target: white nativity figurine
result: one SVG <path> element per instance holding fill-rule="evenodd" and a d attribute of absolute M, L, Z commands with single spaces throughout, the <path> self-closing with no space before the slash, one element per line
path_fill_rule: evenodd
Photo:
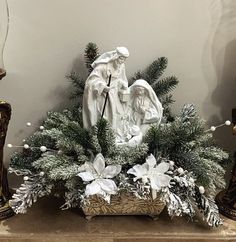
<path fill-rule="evenodd" d="M 128 49 L 124 47 L 117 47 L 116 50 L 104 53 L 99 57 L 92 63 L 93 70 L 87 79 L 85 84 L 85 88 L 83 98 L 83 126 L 87 129 L 96 124 L 99 119 L 101 118 L 104 107 L 105 106 L 104 118 L 109 121 L 114 129 L 116 129 L 117 117 L 119 115 L 124 115 L 122 100 L 120 100 L 120 92 L 122 95 L 123 91 L 128 89 L 128 82 L 125 71 L 125 67 L 124 63 L 126 59 L 129 55 Z M 108 93 L 107 103 L 105 104 L 106 94 Z M 111 74 L 111 81 L 109 86 L 109 77 Z"/>
<path fill-rule="evenodd" d="M 152 123 L 160 124 L 163 114 L 163 107 L 152 88 L 147 81 L 141 79 L 137 80 L 129 87 L 126 75 L 124 62 L 129 55 L 129 50 L 125 47 L 117 47 L 116 50 L 104 53 L 92 63 L 93 70 L 86 81 L 83 97 L 83 122 L 84 128 L 88 129 L 95 125 L 102 118 L 106 119 L 111 125 L 115 132 L 117 145 L 127 145 L 133 147 L 138 145 L 142 142 L 142 138 Z"/>
<path fill-rule="evenodd" d="M 83 165 L 81 166 L 84 171 L 79 173 L 78 174 L 78 175 L 83 181 L 88 182 L 92 182 L 86 186 L 85 194 L 87 198 L 88 197 L 92 195 L 99 195 L 104 198 L 107 202 L 110 202 L 110 197 L 112 194 L 116 194 L 118 189 L 115 183 L 112 179 L 113 178 L 118 175 L 121 171 L 121 165 L 110 165 L 106 167 L 105 166 L 105 160 L 102 154 L 100 153 L 98 154 L 97 154 L 93 162 L 87 162 Z"/>
<path fill-rule="evenodd" d="M 145 133 L 150 124 L 157 123 L 158 125 L 161 121 L 163 114 L 163 109 L 162 105 L 157 97 L 155 92 L 152 88 L 148 83 L 148 82 L 142 79 L 139 79 L 134 82 L 130 87 L 131 99 L 129 103 L 130 107 L 130 112 L 131 122 L 136 125 L 140 127 L 143 133 Z"/>
<path fill-rule="evenodd" d="M 135 176 L 134 181 L 135 182 L 140 179 L 142 180 L 143 184 L 149 184 L 152 190 L 153 200 L 156 196 L 156 192 L 159 192 L 162 188 L 170 186 L 170 182 L 172 178 L 169 175 L 165 174 L 168 170 L 169 172 L 170 164 L 166 162 L 161 162 L 161 163 L 157 165 L 157 162 L 154 156 L 152 154 L 146 158 L 146 162 L 144 164 L 140 165 L 140 164 L 136 165 L 132 168 L 127 171 L 128 174 L 131 174 Z"/>

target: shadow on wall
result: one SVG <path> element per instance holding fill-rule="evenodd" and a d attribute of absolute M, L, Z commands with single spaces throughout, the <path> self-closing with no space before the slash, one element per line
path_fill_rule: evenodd
<path fill-rule="evenodd" d="M 209 123 L 218 125 L 228 119 L 231 119 L 232 108 L 236 107 L 236 27 L 236 0 L 222 0 L 216 1 L 214 0 L 210 9 L 212 21 L 212 24 L 215 25 L 215 31 L 212 36 L 212 40 L 209 54 L 212 62 L 216 77 L 214 81 L 216 85 L 215 89 L 211 92 L 209 92 L 209 96 L 206 101 L 210 102 L 219 109 L 219 115 L 212 114 L 209 118 Z M 235 151 L 236 149 L 236 137 L 232 135 L 232 130 L 227 127 L 216 130 L 214 135 L 219 145 L 228 150 Z M 205 111 L 210 111 L 207 102 Z"/>
<path fill-rule="evenodd" d="M 54 96 L 58 96 L 58 99 L 63 101 L 57 105 L 57 106 L 53 108 L 53 111 L 59 111 L 59 112 L 65 109 L 70 108 L 74 105 L 74 102 L 70 99 L 71 95 L 73 92 L 74 88 L 72 84 L 70 86 L 70 80 L 68 79 L 65 80 L 68 82 L 69 85 L 65 91 L 64 87 L 59 87 L 52 92 L 49 96 L 56 97 Z M 85 64 L 84 56 L 81 54 L 73 60 L 70 70 L 67 72 L 69 73 L 65 73 L 65 76 L 68 76 L 70 73 L 75 72 L 82 78 L 85 79 L 87 78 L 88 74 Z"/>
<path fill-rule="evenodd" d="M 47 102 L 50 103 L 58 103 L 49 109 L 45 111 L 47 112 L 50 111 L 61 112 L 65 109 L 69 109 L 73 106 L 75 105 L 76 101 L 70 98 L 74 90 L 73 85 L 71 84 L 69 79 L 65 78 L 65 76 L 68 76 L 71 72 L 75 71 L 80 74 L 83 78 L 87 78 L 87 72 L 85 64 L 82 55 L 80 55 L 74 60 L 73 60 L 67 72 L 61 78 L 69 85 L 59 85 L 50 92 L 44 97 Z M 30 136 L 37 131 L 39 126 L 42 125 L 43 121 L 46 120 L 47 116 L 45 112 L 44 111 L 45 115 L 42 118 L 38 119 L 31 127 L 27 128 L 26 125 L 21 128 L 15 132 L 13 138 L 12 136 L 12 140 L 14 140 L 14 145 L 23 145 L 22 140 Z M 12 149 L 9 149 L 5 147 L 4 154 L 4 162 L 7 167 L 9 164 L 10 158 L 13 151 Z M 28 122 L 33 122 L 30 120 L 25 120 Z M 56 83 L 57 80 L 52 81 Z M 36 106 L 37 108 L 37 104 L 36 102 Z M 15 148 L 14 151 L 16 151 Z"/>

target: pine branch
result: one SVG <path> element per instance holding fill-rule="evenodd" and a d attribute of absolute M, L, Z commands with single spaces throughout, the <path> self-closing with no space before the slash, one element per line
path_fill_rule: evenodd
<path fill-rule="evenodd" d="M 90 138 L 91 144 L 94 148 L 95 154 L 103 152 L 102 151 L 102 150 L 101 146 L 99 142 L 99 138 L 98 135 L 99 129 L 98 125 L 96 125 L 92 127 L 90 131 Z"/>
<path fill-rule="evenodd" d="M 129 79 L 130 86 L 134 81 L 135 81 L 139 79 L 143 79 L 147 81 L 150 85 L 154 83 L 162 76 L 164 72 L 167 67 L 168 62 L 167 58 L 163 57 L 161 57 L 154 61 L 143 71 L 137 71 L 134 75 L 134 76 Z"/>
<path fill-rule="evenodd" d="M 90 141 L 89 132 L 82 127 L 81 126 L 78 122 L 74 121 L 68 121 L 61 125 L 61 129 L 65 137 L 67 137 L 75 142 L 76 142 L 81 145 L 84 149 L 93 149 L 92 145 Z"/>
<path fill-rule="evenodd" d="M 96 60 L 99 55 L 99 51 L 97 45 L 94 43 L 90 43 L 92 42 L 88 43 L 85 49 L 84 57 L 85 59 L 86 66 L 88 70 L 89 73 L 91 73 L 93 69 L 91 66 L 92 63 Z"/>
<path fill-rule="evenodd" d="M 69 79 L 72 84 L 74 88 L 74 90 L 71 95 L 70 98 L 71 99 L 77 99 L 83 96 L 84 89 L 85 85 L 85 81 L 82 77 L 81 78 L 79 74 L 75 72 L 71 72 L 67 77 Z"/>
<path fill-rule="evenodd" d="M 17 169 L 27 169 L 32 171 L 33 173 L 34 169 L 32 166 L 32 162 L 40 158 L 42 153 L 39 148 L 31 148 L 29 149 L 25 149 L 24 148 L 22 152 L 16 152 L 12 155 L 11 159 L 10 164 L 11 167 Z M 29 145 L 31 147 L 36 147 L 45 146 L 50 149 L 54 149 L 56 144 L 54 139 L 48 135 L 40 131 L 38 131 L 31 136 L 26 139 L 25 143 Z"/>
<path fill-rule="evenodd" d="M 126 146 L 122 147 L 116 147 L 115 151 L 112 157 L 110 157 L 106 159 L 106 163 L 109 164 L 132 165 L 142 163 L 146 156 L 147 156 L 148 150 L 148 145 L 145 143 L 143 143 L 135 147 L 130 147 Z"/>
<path fill-rule="evenodd" d="M 137 71 L 134 75 L 133 77 L 129 78 L 129 85 L 132 85 L 136 80 L 140 79 L 144 79 L 145 77 L 144 73 L 141 71 Z"/>
<path fill-rule="evenodd" d="M 143 140 L 144 142 L 148 144 L 149 152 L 150 153 L 154 154 L 156 157 L 156 155 L 158 151 L 159 144 L 160 138 L 160 129 L 158 125 L 152 125 L 150 129 L 147 132 Z"/>
<path fill-rule="evenodd" d="M 61 207 L 62 210 L 65 210 L 70 208 L 79 207 L 80 205 L 82 195 L 84 192 L 84 188 L 81 184 L 81 179 L 80 181 L 79 177 L 74 177 L 72 178 L 67 180 L 65 184 L 66 189 L 67 187 L 67 192 L 65 192 L 65 202 Z"/>
<path fill-rule="evenodd" d="M 20 188 L 16 190 L 16 193 L 12 196 L 12 200 L 9 201 L 9 204 L 16 214 L 21 213 L 26 213 L 28 208 L 32 206 L 32 204 L 36 202 L 38 198 L 48 195 L 52 192 L 53 184 L 49 182 L 43 177 L 35 175 L 28 177 L 28 180 L 24 181 Z"/>
<path fill-rule="evenodd" d="M 77 164 L 73 164 L 74 163 L 70 164 L 62 164 L 58 166 L 51 169 L 50 170 L 48 174 L 49 178 L 52 180 L 56 181 L 61 180 L 65 180 L 65 181 L 74 177 L 79 173 L 79 168 L 81 167 Z"/>
<path fill-rule="evenodd" d="M 115 136 L 114 132 L 107 120 L 103 119 L 101 119 L 97 122 L 96 127 L 97 125 L 97 137 L 101 148 L 101 152 L 105 158 L 106 157 L 113 156 L 116 151 Z"/>
<path fill-rule="evenodd" d="M 175 102 L 173 99 L 173 97 L 170 93 L 169 95 L 164 95 L 159 98 L 160 102 L 161 102 L 164 109 L 169 107 L 169 106 Z"/>
<path fill-rule="evenodd" d="M 47 117 L 46 121 L 45 119 L 43 126 L 44 124 L 45 129 L 59 128 L 61 125 L 72 120 L 72 113 L 70 111 L 66 110 L 65 109 L 62 113 L 58 112 L 48 112 Z"/>
<path fill-rule="evenodd" d="M 167 122 L 171 122 L 174 121 L 174 116 L 171 111 L 170 105 L 174 103 L 175 101 L 173 100 L 173 96 L 170 94 L 166 94 L 168 95 L 164 95 L 159 98 L 160 102 L 162 103 L 163 109 L 163 114 L 164 120 L 165 118 Z"/>
<path fill-rule="evenodd" d="M 206 159 L 213 160 L 218 163 L 222 163 L 222 161 L 230 159 L 229 158 L 229 154 L 221 149 L 217 147 L 211 146 L 209 147 L 201 147 L 199 148 L 199 152 L 200 156 L 205 158 Z"/>
<path fill-rule="evenodd" d="M 169 76 L 171 77 L 166 77 L 152 84 L 152 87 L 158 97 L 168 94 L 170 91 L 174 90 L 174 89 L 178 84 L 179 83 L 178 79 L 174 76 Z"/>
<path fill-rule="evenodd" d="M 195 200 L 198 207 L 202 212 L 208 225 L 212 226 L 213 227 L 218 227 L 218 226 L 223 224 L 223 222 L 219 215 L 219 211 L 218 208 L 213 199 L 210 199 L 205 196 L 201 194 L 200 195 L 199 189 L 200 188 L 196 187 L 195 192 Z"/>
<path fill-rule="evenodd" d="M 40 158 L 32 163 L 32 166 L 36 168 L 37 170 L 41 170 L 45 172 L 51 172 L 49 171 L 64 164 L 68 164 L 69 166 L 72 162 L 73 164 L 73 159 L 74 158 L 63 155 L 47 154 L 47 153 Z"/>
<path fill-rule="evenodd" d="M 145 69 L 144 74 L 144 78 L 150 85 L 156 82 L 162 75 L 167 67 L 168 61 L 168 59 L 164 57 L 161 57 L 156 60 L 151 63 L 153 64 L 151 64 Z"/>

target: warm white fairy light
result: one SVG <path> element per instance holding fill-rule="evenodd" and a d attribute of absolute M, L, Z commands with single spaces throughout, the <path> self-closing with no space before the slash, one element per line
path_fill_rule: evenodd
<path fill-rule="evenodd" d="M 227 120 L 226 119 L 225 123 L 221 124 L 217 126 L 211 126 L 210 129 L 209 129 L 204 132 L 207 132 L 212 131 L 213 132 L 217 129 L 224 126 L 230 126 L 231 125 L 231 121 Z"/>

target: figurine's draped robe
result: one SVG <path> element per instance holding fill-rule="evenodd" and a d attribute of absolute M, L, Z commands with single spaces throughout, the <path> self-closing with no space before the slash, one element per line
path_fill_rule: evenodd
<path fill-rule="evenodd" d="M 101 117 L 105 101 L 106 93 L 102 90 L 108 85 L 109 75 L 112 75 L 110 86 L 112 89 L 108 93 L 108 100 L 105 109 L 104 118 L 109 121 L 113 128 L 116 129 L 116 124 L 118 116 L 123 114 L 123 107 L 121 103 L 118 95 L 119 91 L 122 87 L 128 87 L 128 82 L 125 73 L 125 67 L 122 63 L 119 68 L 116 70 L 112 67 L 112 63 L 108 62 L 108 63 L 96 65 L 94 69 L 86 81 L 84 93 L 83 98 L 83 122 L 84 128 L 88 129 L 92 126 L 96 124 Z"/>
<path fill-rule="evenodd" d="M 130 117 L 131 123 L 132 123 L 140 127 L 144 135 L 151 124 L 155 123 L 159 124 L 161 121 L 163 114 L 163 108 L 161 103 L 160 102 L 151 86 L 144 80 L 140 79 L 140 80 L 135 81 L 131 87 L 130 88 L 131 92 L 130 109 Z M 143 87 L 146 91 L 146 95 L 141 96 L 139 95 L 135 95 L 134 92 L 135 87 Z"/>

